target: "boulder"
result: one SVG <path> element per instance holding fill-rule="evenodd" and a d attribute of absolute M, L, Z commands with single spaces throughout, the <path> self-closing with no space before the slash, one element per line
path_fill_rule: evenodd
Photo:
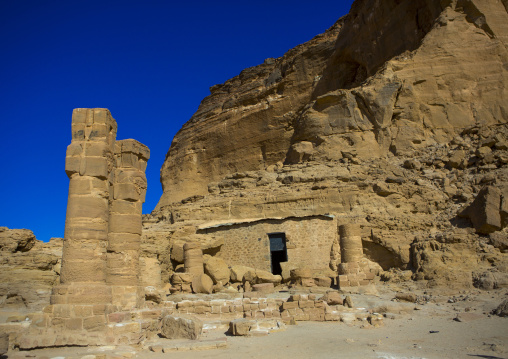
<path fill-rule="evenodd" d="M 479 191 L 475 199 L 469 206 L 459 213 L 459 216 L 469 218 L 471 221 L 477 233 L 488 234 L 499 230 L 502 228 L 501 215 L 501 191 L 497 188 L 493 186 L 488 186 Z"/>
<path fill-rule="evenodd" d="M 238 336 L 246 336 L 248 333 L 251 327 L 251 326 L 256 322 L 252 320 L 248 320 L 244 318 L 240 318 L 234 320 L 230 322 L 229 327 L 229 332 L 231 335 Z"/>
<path fill-rule="evenodd" d="M 402 301 L 414 303 L 416 303 L 418 299 L 417 295 L 413 293 L 397 293 L 395 297 L 397 300 Z"/>
<path fill-rule="evenodd" d="M 462 150 L 456 150 L 449 158 L 449 159 L 447 163 L 449 167 L 454 168 L 458 168 L 462 169 L 466 168 L 467 164 L 467 162 L 466 151 Z"/>
<path fill-rule="evenodd" d="M 499 232 L 495 232 L 490 234 L 489 236 L 490 244 L 499 249 L 502 251 L 506 251 L 508 248 L 508 234 L 504 232 L 500 231 Z"/>
<path fill-rule="evenodd" d="M 230 278 L 230 270 L 228 266 L 225 261 L 220 258 L 216 257 L 210 257 L 205 264 L 205 273 L 213 280 L 214 284 L 220 283 L 224 284 L 228 283 Z"/>
<path fill-rule="evenodd" d="M 487 271 L 481 273 L 475 272 L 472 274 L 474 287 L 481 289 L 488 290 L 496 289 L 501 288 L 508 288 L 508 273 L 496 272 Z"/>
<path fill-rule="evenodd" d="M 321 287 L 330 288 L 332 285 L 332 278 L 324 276 L 313 277 L 315 285 Z"/>
<path fill-rule="evenodd" d="M 292 270 L 291 269 L 290 274 L 291 280 L 293 284 L 300 285 L 306 287 L 311 287 L 316 285 L 313 278 L 312 277 L 312 270 L 308 268 L 297 268 Z"/>
<path fill-rule="evenodd" d="M 167 315 L 162 319 L 160 333 L 161 336 L 168 339 L 190 339 L 194 340 L 198 339 L 202 332 L 203 324 L 199 319 L 191 316 L 183 315 L 175 316 Z"/>
<path fill-rule="evenodd" d="M 345 297 L 344 302 L 344 306 L 349 308 L 353 308 L 354 306 L 352 298 L 349 295 Z"/>
<path fill-rule="evenodd" d="M 184 255 L 184 265 L 186 273 L 190 273 L 194 275 L 199 275 L 203 274 L 204 270 L 203 265 L 203 253 L 201 249 L 201 246 L 199 242 L 188 242 L 183 245 Z"/>
<path fill-rule="evenodd" d="M 302 162 L 308 161 L 311 157 L 314 152 L 314 147 L 312 142 L 306 141 L 301 141 L 293 144 L 290 148 L 286 158 L 286 162 L 290 164 L 296 164 Z"/>
<path fill-rule="evenodd" d="M 233 265 L 230 269 L 230 278 L 231 282 L 242 282 L 244 275 L 249 271 L 254 269 L 249 267 L 237 265 Z"/>
<path fill-rule="evenodd" d="M 179 263 L 183 263 L 184 261 L 184 251 L 183 247 L 186 241 L 182 240 L 174 240 L 171 246 L 170 253 L 170 257 L 172 261 Z"/>
<path fill-rule="evenodd" d="M 493 312 L 493 314 L 503 317 L 508 317 L 508 299 L 505 299 Z"/>

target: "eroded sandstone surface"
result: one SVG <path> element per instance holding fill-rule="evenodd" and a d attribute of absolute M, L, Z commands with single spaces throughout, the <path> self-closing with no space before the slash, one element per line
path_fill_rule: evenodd
<path fill-rule="evenodd" d="M 61 255 L 63 242 L 61 238 L 53 238 L 47 243 L 37 240 L 32 231 L 25 229 L 10 229 L 6 227 L 0 227 L 0 307 L 14 312 L 24 312 L 42 309 L 49 301 L 52 286 L 58 283 L 61 264 Z"/>
<path fill-rule="evenodd" d="M 359 223 L 366 259 L 380 267 L 383 280 L 418 280 L 425 286 L 470 287 L 484 281 L 486 287 L 505 287 L 507 270 L 506 245 L 508 133 L 508 16 L 506 2 L 481 0 L 463 1 L 377 1 L 361 0 L 354 3 L 349 14 L 340 20 L 325 33 L 290 51 L 282 57 L 245 70 L 239 76 L 211 88 L 211 95 L 203 100 L 198 110 L 174 138 L 161 171 L 164 193 L 155 211 L 145 219 L 144 237 L 153 239 L 168 251 L 158 256 L 163 277 L 169 277 L 182 261 L 178 257 L 183 242 L 218 243 L 214 254 L 232 265 L 240 264 L 231 255 L 241 255 L 229 249 L 231 233 L 241 236 L 262 226 L 268 232 L 278 231 L 274 221 L 280 221 L 279 231 L 287 221 L 311 221 L 311 216 L 331 215 L 338 225 Z M 331 245 L 329 267 L 335 271 L 341 259 L 337 239 L 322 244 L 307 231 L 301 235 L 323 247 Z M 312 262 L 310 254 L 308 266 L 318 275 L 326 269 Z M 327 231 L 313 224 L 316 237 L 328 237 Z M 299 247 L 298 240 L 288 233 L 287 244 Z"/>

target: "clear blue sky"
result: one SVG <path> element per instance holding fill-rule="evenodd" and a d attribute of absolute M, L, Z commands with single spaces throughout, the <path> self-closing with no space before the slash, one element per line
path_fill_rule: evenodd
<path fill-rule="evenodd" d="M 0 122 L 2 127 L 0 146 L 2 162 L 0 173 L 0 226 L 32 229 L 39 240 L 48 241 L 50 237 L 63 237 L 68 187 L 68 179 L 64 171 L 65 150 L 71 139 L 70 127 L 72 110 L 78 107 L 107 107 L 118 122 L 118 139 L 134 138 L 150 147 L 151 157 L 147 167 L 148 191 L 143 213 L 151 213 L 162 193 L 159 172 L 173 136 L 195 111 L 212 86 L 237 75 L 242 69 L 260 64 L 265 58 L 282 56 L 286 51 L 324 31 L 349 10 L 352 1 L 261 1 L 252 2 L 230 1 L 186 1 L 30 0 L 0 0 Z"/>

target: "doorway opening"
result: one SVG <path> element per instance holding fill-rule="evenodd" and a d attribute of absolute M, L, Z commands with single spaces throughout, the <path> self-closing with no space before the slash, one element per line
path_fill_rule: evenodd
<path fill-rule="evenodd" d="M 288 258 L 287 256 L 286 239 L 285 233 L 269 233 L 268 235 L 270 242 L 271 266 L 271 270 L 272 274 L 277 275 L 282 275 L 282 269 L 280 263 L 283 262 L 287 262 Z"/>

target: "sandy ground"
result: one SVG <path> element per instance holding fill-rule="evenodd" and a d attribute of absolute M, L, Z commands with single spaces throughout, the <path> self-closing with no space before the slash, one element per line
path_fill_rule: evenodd
<path fill-rule="evenodd" d="M 138 348 L 126 347 L 102 348 L 58 348 L 38 350 L 26 352 L 11 352 L 4 358 L 78 358 L 93 359 L 91 355 L 108 354 L 107 358 L 174 358 L 178 359 L 189 358 L 387 358 L 508 358 L 508 319 L 488 314 L 508 295 L 506 289 L 490 292 L 471 292 L 449 297 L 448 296 L 434 297 L 427 304 L 399 303 L 388 300 L 394 294 L 388 292 L 378 296 L 355 295 L 354 299 L 359 305 L 368 304 L 381 304 L 392 305 L 393 312 L 404 308 L 405 313 L 397 314 L 388 313 L 383 327 L 376 328 L 357 321 L 352 327 L 340 322 L 299 322 L 295 325 L 288 326 L 286 331 L 271 334 L 259 337 L 238 337 L 226 336 L 224 329 L 212 331 L 204 334 L 202 339 L 227 338 L 227 348 L 208 350 L 174 351 L 167 353 L 156 353 Z M 455 320 L 458 314 L 464 316 L 462 322 Z"/>

